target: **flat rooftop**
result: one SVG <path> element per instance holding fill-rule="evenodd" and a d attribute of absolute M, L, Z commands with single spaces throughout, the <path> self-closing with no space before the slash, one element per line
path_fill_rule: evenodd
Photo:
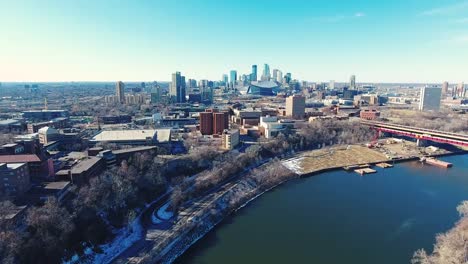
<path fill-rule="evenodd" d="M 77 173 L 77 174 L 87 171 L 91 168 L 98 162 L 102 159 L 98 157 L 88 157 L 90 158 L 81 161 L 71 168 L 72 173 Z"/>
<path fill-rule="evenodd" d="M 37 155 L 33 154 L 26 154 L 24 155 L 0 155 L 0 163 L 18 163 L 37 162 L 41 162 L 40 158 Z"/>
<path fill-rule="evenodd" d="M 103 131 L 97 135 L 93 137 L 92 141 L 144 141 L 149 138 L 153 139 L 152 138 L 156 135 L 158 142 L 170 142 L 171 129 L 150 129 L 148 130 L 115 130 Z"/>

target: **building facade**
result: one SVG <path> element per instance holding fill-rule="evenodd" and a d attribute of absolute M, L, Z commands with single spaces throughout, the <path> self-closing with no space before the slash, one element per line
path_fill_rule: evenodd
<path fill-rule="evenodd" d="M 216 109 L 208 109 L 204 112 L 200 112 L 200 131 L 202 135 L 214 135 L 212 134 L 221 135 L 224 130 L 229 128 L 229 112 L 220 112 Z"/>
<path fill-rule="evenodd" d="M 185 77 L 181 75 L 180 71 L 172 74 L 172 81 L 170 87 L 170 94 L 172 102 L 179 103 L 184 103 L 186 100 L 186 88 Z"/>
<path fill-rule="evenodd" d="M 237 71 L 235 70 L 231 70 L 230 73 L 230 83 L 233 88 L 236 84 L 237 78 Z"/>
<path fill-rule="evenodd" d="M 350 89 L 355 90 L 356 88 L 356 77 L 355 75 L 351 75 L 350 80 Z"/>
<path fill-rule="evenodd" d="M 239 130 L 235 129 L 237 130 L 224 130 L 222 136 L 222 148 L 227 150 L 231 150 L 237 147 L 239 143 L 240 134 Z"/>
<path fill-rule="evenodd" d="M 291 117 L 295 119 L 301 119 L 304 117 L 305 111 L 305 97 L 301 95 L 292 95 L 294 96 L 289 96 L 286 100 L 286 115 Z"/>
<path fill-rule="evenodd" d="M 439 87 L 431 87 L 427 86 L 421 88 L 420 95 L 419 110 L 422 111 L 436 111 L 440 110 L 440 106 L 442 89 Z"/>
<path fill-rule="evenodd" d="M 0 163 L 0 196 L 14 197 L 19 196 L 23 194 L 31 188 L 31 184 L 28 166 L 26 163 L 12 163 L 8 164 L 4 163 Z"/>
<path fill-rule="evenodd" d="M 257 75 L 257 65 L 252 65 L 252 70 L 250 78 L 250 81 L 257 81 L 258 76 Z"/>
<path fill-rule="evenodd" d="M 125 95 L 124 90 L 125 86 L 123 82 L 119 81 L 116 84 L 116 95 L 120 103 L 125 103 Z"/>

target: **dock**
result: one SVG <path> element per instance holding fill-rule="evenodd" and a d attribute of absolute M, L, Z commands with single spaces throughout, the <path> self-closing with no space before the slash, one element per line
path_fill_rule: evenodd
<path fill-rule="evenodd" d="M 363 169 L 368 168 L 372 165 L 368 164 L 364 164 L 360 165 L 352 165 L 343 167 L 344 170 L 349 171 L 360 169 Z"/>
<path fill-rule="evenodd" d="M 443 168 L 449 168 L 453 166 L 453 164 L 448 162 L 443 161 L 435 159 L 436 158 L 421 158 L 421 162 L 431 165 Z"/>
<path fill-rule="evenodd" d="M 377 167 L 384 168 L 392 168 L 393 166 L 393 165 L 386 163 L 379 163 L 375 164 Z"/>
<path fill-rule="evenodd" d="M 364 168 L 362 169 L 358 169 L 354 170 L 354 171 L 362 176 L 363 175 L 367 174 L 376 173 L 376 170 L 368 168 Z"/>

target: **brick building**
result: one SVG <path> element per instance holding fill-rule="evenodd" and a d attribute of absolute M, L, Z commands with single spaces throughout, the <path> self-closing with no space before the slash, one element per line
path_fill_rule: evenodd
<path fill-rule="evenodd" d="M 212 135 L 214 134 L 218 135 L 222 134 L 224 130 L 229 128 L 229 112 L 219 112 L 215 109 L 208 109 L 204 112 L 200 112 L 200 131 L 202 135 Z"/>
<path fill-rule="evenodd" d="M 8 164 L 4 163 L 0 163 L 0 196 L 14 197 L 23 195 L 27 191 L 31 188 L 31 184 L 28 166 L 26 163 L 12 163 Z"/>

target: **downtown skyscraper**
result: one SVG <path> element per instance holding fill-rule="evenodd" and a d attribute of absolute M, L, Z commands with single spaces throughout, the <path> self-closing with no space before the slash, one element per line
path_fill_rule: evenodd
<path fill-rule="evenodd" d="M 264 64 L 264 68 L 262 76 L 262 81 L 269 81 L 271 77 L 270 70 L 270 68 L 268 64 Z"/>
<path fill-rule="evenodd" d="M 250 78 L 250 81 L 257 81 L 258 77 L 257 76 L 257 65 L 252 65 L 252 70 Z"/>
<path fill-rule="evenodd" d="M 235 70 L 231 70 L 230 73 L 230 83 L 233 88 L 236 84 L 237 78 L 237 71 Z"/>
<path fill-rule="evenodd" d="M 350 88 L 351 90 L 355 90 L 356 88 L 356 77 L 355 75 L 351 75 L 350 80 Z"/>
<path fill-rule="evenodd" d="M 170 87 L 170 94 L 172 102 L 177 103 L 184 103 L 186 100 L 186 87 L 185 78 L 186 77 L 182 76 L 180 72 L 177 72 L 172 74 L 172 81 Z"/>
<path fill-rule="evenodd" d="M 229 80 L 228 79 L 228 75 L 227 74 L 223 74 L 222 79 L 223 84 L 226 86 L 228 85 Z"/>

